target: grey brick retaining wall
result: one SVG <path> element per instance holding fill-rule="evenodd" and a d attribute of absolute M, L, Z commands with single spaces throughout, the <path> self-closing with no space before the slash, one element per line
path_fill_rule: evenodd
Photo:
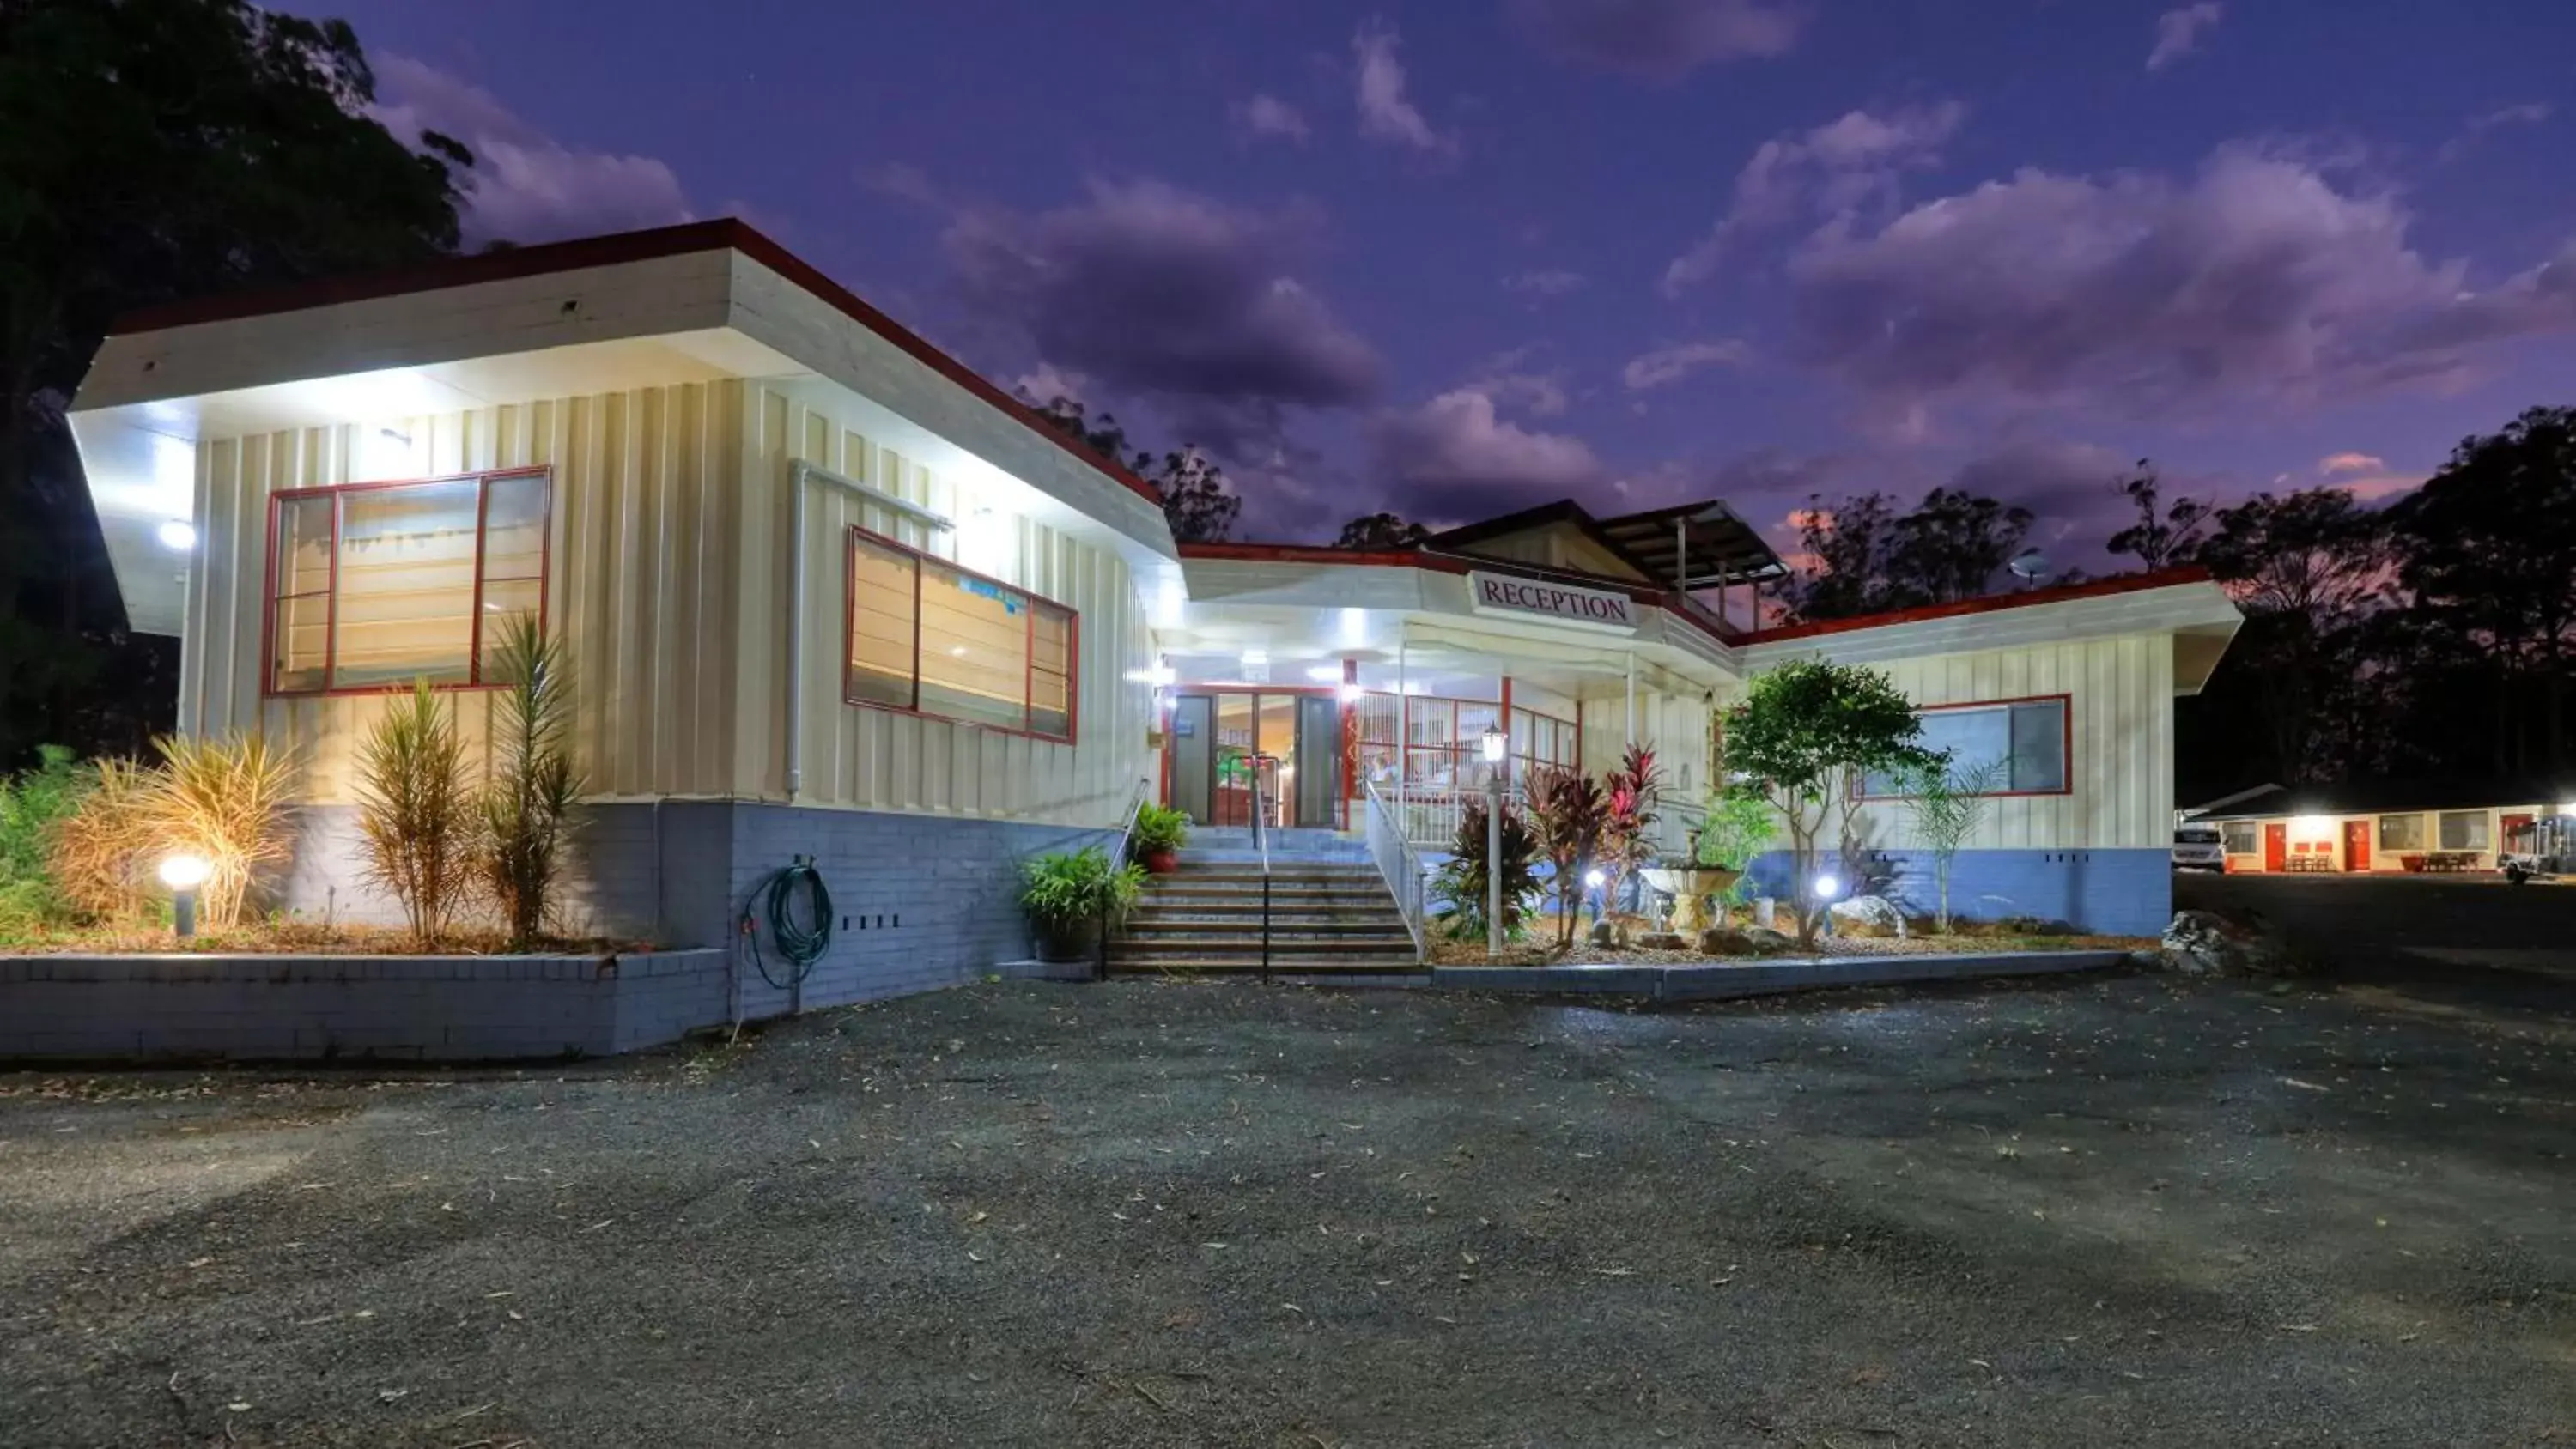
<path fill-rule="evenodd" d="M 721 950 L 691 950 L 615 956 L 0 956 L 0 1060 L 324 1059 L 465 1060 L 608 1055 L 662 1044 L 727 1018 L 728 964 Z"/>

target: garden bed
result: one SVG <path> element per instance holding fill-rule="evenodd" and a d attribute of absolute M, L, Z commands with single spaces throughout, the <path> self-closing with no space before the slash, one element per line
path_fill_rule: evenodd
<path fill-rule="evenodd" d="M 1759 961 L 1785 956 L 1840 958 L 1995 954 L 2025 952 L 2156 950 L 2156 939 L 2071 933 L 2040 933 L 1979 929 L 1944 935 L 1910 935 L 1905 938 L 1843 936 L 1819 937 L 1812 952 L 1800 951 L 1794 942 L 1775 951 L 1715 955 L 1695 949 L 1667 950 L 1640 947 L 1598 946 L 1580 943 L 1561 953 L 1551 944 L 1521 943 L 1509 945 L 1499 957 L 1488 957 L 1483 942 L 1457 942 L 1433 933 L 1429 959 L 1434 966 L 1501 965 L 1522 967 L 1627 965 L 1648 966 L 1681 966 L 1713 961 Z"/>
<path fill-rule="evenodd" d="M 485 957 L 515 954 L 572 955 L 629 955 L 650 953 L 656 948 L 648 942 L 620 938 L 543 936 L 516 952 L 504 931 L 471 927 L 451 929 L 427 945 L 402 927 L 321 922 L 299 917 L 281 916 L 177 939 L 167 923 L 145 922 L 56 928 L 19 936 L 0 935 L 0 953 L 14 955 L 174 955 L 343 956 L 418 956 L 426 954 Z"/>

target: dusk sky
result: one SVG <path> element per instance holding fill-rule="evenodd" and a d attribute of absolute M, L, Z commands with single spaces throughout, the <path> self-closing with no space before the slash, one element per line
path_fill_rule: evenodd
<path fill-rule="evenodd" d="M 1443 3 L 842 4 L 634 0 L 611 11 L 570 0 L 354 0 L 313 9 L 350 18 L 375 61 L 388 124 L 446 130 L 484 157 L 469 230 L 526 242 L 734 213 L 999 381 L 1111 408 L 1142 442 L 1208 446 L 1247 497 L 1241 537 L 1327 540 L 1349 516 L 1385 506 L 1439 524 L 1572 494 L 1604 512 L 1721 495 L 1787 543 L 1785 519 L 1810 494 L 1960 484 L 2033 507 L 2058 562 L 2100 568 L 2116 473 L 2146 455 L 2186 489 L 2222 498 L 2329 482 L 2382 498 L 2430 472 L 2458 439 L 2576 390 L 2576 8 L 2566 0 L 2145 0 L 1497 0 Z"/>

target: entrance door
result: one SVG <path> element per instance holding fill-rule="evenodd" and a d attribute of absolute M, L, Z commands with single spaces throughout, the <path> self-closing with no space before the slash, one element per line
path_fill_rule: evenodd
<path fill-rule="evenodd" d="M 2345 868 L 2347 872 L 2367 872 L 2371 867 L 2371 822 L 2367 820 L 2350 820 L 2345 823 Z"/>
<path fill-rule="evenodd" d="M 1340 795 L 1340 719 L 1338 703 L 1332 695 L 1298 695 L 1293 780 L 1294 822 L 1298 827 L 1332 828 L 1336 825 L 1335 804 Z"/>
<path fill-rule="evenodd" d="M 1215 773 L 1213 698 L 1205 695 L 1184 695 L 1174 698 L 1170 742 L 1170 807 L 1185 813 L 1194 824 L 1214 824 L 1212 799 Z"/>
<path fill-rule="evenodd" d="M 2277 873 L 2286 870 L 2287 844 L 2287 826 L 2283 821 L 2264 825 L 2263 852 L 2263 869 L 2267 872 Z"/>

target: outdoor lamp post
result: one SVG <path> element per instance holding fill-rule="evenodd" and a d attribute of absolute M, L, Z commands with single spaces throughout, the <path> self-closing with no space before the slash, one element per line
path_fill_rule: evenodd
<path fill-rule="evenodd" d="M 197 894 L 211 874 L 211 864 L 204 857 L 182 851 L 163 858 L 158 867 L 159 878 L 173 893 L 174 917 L 174 935 L 182 940 L 195 935 Z"/>
<path fill-rule="evenodd" d="M 1503 768 L 1507 751 L 1507 736 L 1500 727 L 1488 727 L 1481 736 L 1481 755 L 1487 767 L 1488 839 L 1488 946 L 1490 959 L 1498 959 L 1504 944 L 1504 923 L 1502 913 L 1502 860 Z"/>

